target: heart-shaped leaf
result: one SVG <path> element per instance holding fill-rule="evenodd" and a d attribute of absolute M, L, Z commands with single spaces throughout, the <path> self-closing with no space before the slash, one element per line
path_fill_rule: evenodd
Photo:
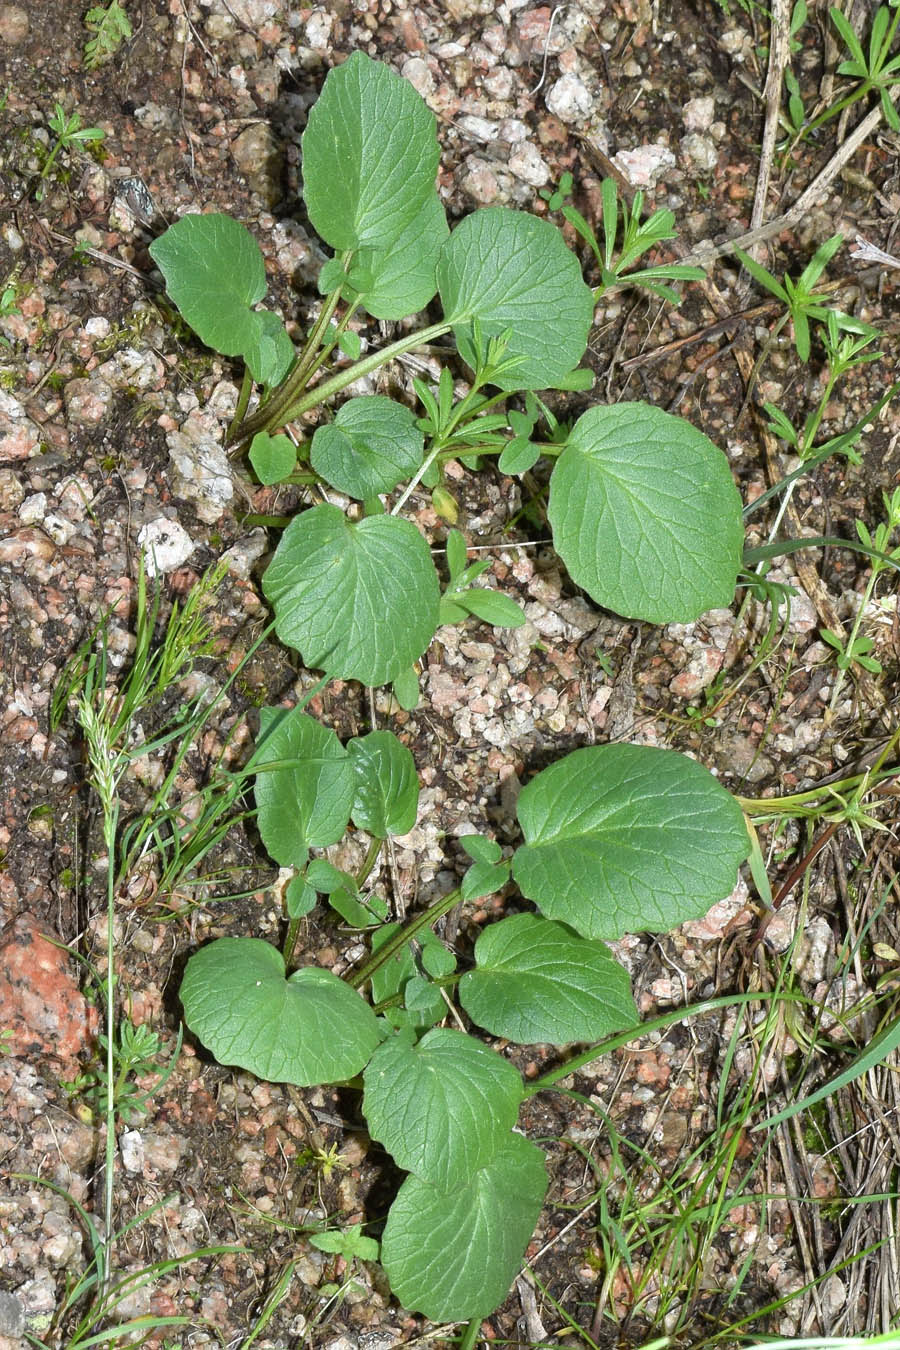
<path fill-rule="evenodd" d="M 524 1093 L 521 1075 L 511 1064 L 470 1036 L 453 1029 L 433 1029 L 415 1046 L 409 1033 L 402 1033 L 384 1042 L 374 1054 L 365 1072 L 364 1110 L 370 1133 L 387 1148 L 399 1165 L 447 1192 L 464 1185 L 504 1147 Z"/>
<path fill-rule="evenodd" d="M 473 321 L 478 319 L 484 339 L 510 331 L 506 356 L 522 358 L 512 371 L 495 381 L 503 389 L 547 388 L 571 370 L 585 350 L 594 308 L 592 293 L 584 282 L 576 256 L 567 247 L 558 229 L 546 221 L 525 213 L 500 207 L 477 210 L 462 220 L 442 249 L 437 270 L 439 292 L 447 321 L 452 324 L 457 341 L 470 335 Z"/>
<path fill-rule="evenodd" d="M 368 245 L 383 249 L 409 226 L 434 190 L 439 157 L 435 117 L 410 83 L 358 50 L 341 65 L 330 70 L 320 96 L 310 111 L 302 142 L 304 195 L 310 220 L 321 237 L 335 249 L 355 249 Z"/>
<path fill-rule="evenodd" d="M 268 1081 L 292 1083 L 301 1086 L 337 1082 L 354 1076 L 364 1067 L 380 1039 L 377 1020 L 369 1007 L 348 985 L 326 970 L 311 966 L 296 971 L 286 980 L 283 957 L 272 944 L 253 938 L 220 938 L 189 958 L 180 991 L 187 1024 L 220 1063 L 241 1067 Z"/>
<path fill-rule="evenodd" d="M 257 772 L 255 782 L 258 826 L 264 845 L 272 858 L 282 866 L 304 866 L 310 847 L 325 847 L 340 840 L 347 826 L 355 788 L 355 777 L 351 760 L 334 732 L 298 709 L 289 710 L 265 708 L 260 711 L 260 745 L 249 766 L 259 771 L 267 764 L 290 762 L 290 766 Z"/>
<path fill-rule="evenodd" d="M 731 604 L 742 555 L 743 537 L 741 502 L 725 455 L 701 432 L 685 421 L 646 404 L 622 403 L 590 409 L 578 419 L 552 473 L 548 511 L 555 545 L 573 579 L 600 604 L 621 614 L 658 623 L 691 621 L 707 609 Z"/>
<path fill-rule="evenodd" d="M 629 975 L 602 944 L 579 937 L 564 925 L 529 914 L 520 914 L 491 925 L 479 936 L 475 948 L 476 967 L 464 975 L 459 986 L 460 1002 L 473 1021 L 493 1034 L 521 1044 L 547 1043 L 561 1045 L 575 1041 L 594 1041 L 640 1021 L 631 993 Z"/>
<path fill-rule="evenodd" d="M 255 378 L 269 383 L 283 375 L 294 352 L 280 319 L 272 314 L 250 308 L 262 299 L 267 289 L 263 257 L 257 242 L 245 227 L 227 214 L 214 213 L 205 215 L 192 214 L 180 218 L 150 245 L 149 252 L 165 277 L 167 292 L 189 325 L 206 345 L 225 355 L 244 355 Z"/>
<path fill-rule="evenodd" d="M 513 856 L 513 877 L 524 894 L 535 901 L 548 917 L 561 920 L 586 937 L 615 940 L 627 931 L 662 931 L 703 914 L 734 887 L 738 867 L 750 850 L 740 805 L 702 765 L 674 751 L 631 745 L 605 745 L 576 750 L 544 770 L 521 791 L 516 810 L 527 842 Z"/>
<path fill-rule="evenodd" d="M 349 741 L 347 747 L 356 776 L 356 788 L 351 814 L 355 825 L 378 838 L 409 833 L 415 824 L 419 797 L 419 784 L 412 754 L 392 732 L 376 731 Z"/>
<path fill-rule="evenodd" d="M 404 1182 L 390 1210 L 382 1241 L 382 1262 L 395 1295 L 404 1308 L 417 1310 L 434 1322 L 480 1319 L 490 1314 L 504 1298 L 517 1272 L 542 1206 L 547 1184 L 543 1153 L 525 1139 L 513 1133 L 506 1147 L 468 1181 L 448 1196 L 437 1187 L 412 1175 Z"/>
<path fill-rule="evenodd" d="M 325 669 L 335 678 L 354 679 L 375 686 L 403 675 L 428 646 L 437 625 L 439 585 L 427 542 L 410 521 L 387 515 L 370 516 L 353 525 L 336 506 L 323 503 L 294 518 L 285 531 L 263 581 L 263 591 L 275 610 L 278 638 L 300 651 L 307 666 Z"/>
<path fill-rule="evenodd" d="M 333 423 L 320 426 L 313 434 L 310 460 L 313 467 L 332 487 L 362 501 L 388 492 L 400 482 L 411 477 L 421 464 L 424 438 L 410 409 L 387 397 L 374 395 L 350 399 L 341 406 Z"/>

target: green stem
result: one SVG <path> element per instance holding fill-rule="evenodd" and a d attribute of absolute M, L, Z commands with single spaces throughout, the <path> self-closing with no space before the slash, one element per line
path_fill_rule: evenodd
<path fill-rule="evenodd" d="M 105 1112 L 106 1137 L 105 1142 L 104 1249 L 105 1275 L 107 1279 L 112 1265 L 114 1174 L 116 1143 L 115 1120 L 114 1038 L 115 1026 L 114 922 L 115 918 L 115 882 L 116 878 L 115 853 L 119 814 L 118 800 L 114 797 L 103 803 L 103 825 L 104 843 L 107 853 L 106 873 L 107 881 L 107 935 L 106 1010 L 106 1064 L 107 1086 Z"/>
<path fill-rule="evenodd" d="M 415 332 L 364 358 L 320 384 L 292 404 L 293 392 L 279 391 L 266 407 L 247 420 L 240 433 L 242 438 L 247 438 L 264 428 L 281 425 L 300 416 L 344 389 L 355 381 L 373 372 L 396 357 L 427 343 L 447 333 L 452 326 L 446 321 Z"/>
<path fill-rule="evenodd" d="M 525 1086 L 526 1098 L 553 1087 L 557 1082 L 584 1067 L 600 1057 L 643 1037 L 655 1030 L 661 1030 L 692 1017 L 701 1016 L 713 1011 L 737 1005 L 765 1001 L 773 996 L 763 991 L 717 996 L 694 1005 L 677 1008 L 650 1020 L 637 1025 L 589 1048 Z M 781 994 L 784 1001 L 809 1002 L 800 996 L 789 994 Z"/>
<path fill-rule="evenodd" d="M 356 879 L 357 887 L 361 889 L 370 875 L 376 863 L 385 839 L 374 836 L 370 841 L 366 855 Z"/>
<path fill-rule="evenodd" d="M 289 967 L 292 961 L 295 947 L 299 935 L 301 920 L 297 918 L 289 921 L 282 949 L 282 953 L 285 965 Z"/>
<path fill-rule="evenodd" d="M 850 632 L 846 641 L 843 656 L 849 656 L 851 664 L 853 648 L 858 636 L 863 619 L 870 603 L 879 573 L 874 566 L 866 585 L 861 603 L 856 612 Z M 843 666 L 839 665 L 837 671 L 828 709 L 830 716 L 835 713 L 839 696 L 844 683 L 849 665 Z"/>
<path fill-rule="evenodd" d="M 225 438 L 225 445 L 229 444 L 233 439 L 236 429 L 243 419 L 248 405 L 253 383 L 249 368 L 245 366 L 239 395 L 234 414 L 227 430 Z"/>
<path fill-rule="evenodd" d="M 338 304 L 340 295 L 339 289 L 328 297 L 293 368 L 283 382 L 259 408 L 237 428 L 234 434 L 234 440 L 247 441 L 259 431 L 284 424 L 289 419 L 280 415 L 306 386 L 316 350 Z"/>
<path fill-rule="evenodd" d="M 288 377 L 288 382 L 295 392 L 301 392 L 306 386 L 318 363 L 317 351 L 329 326 L 340 298 L 339 289 L 329 295 L 315 323 L 295 369 Z M 287 390 L 287 382 L 281 389 Z"/>
<path fill-rule="evenodd" d="M 771 798 L 755 799 L 740 797 L 735 798 L 748 815 L 771 815 L 790 814 L 797 809 L 817 801 L 826 795 L 830 795 L 829 789 L 839 792 L 849 791 L 857 787 L 866 780 L 873 786 L 900 773 L 900 764 L 885 768 L 879 764 L 874 768 L 831 783 L 810 789 L 800 793 Z M 892 741 L 897 739 L 899 733 L 895 732 Z M 884 756 L 880 756 L 882 764 Z"/>
<path fill-rule="evenodd" d="M 840 115 L 843 111 L 866 96 L 874 86 L 867 77 L 857 88 L 846 95 L 835 104 L 826 109 L 806 127 L 802 129 L 800 139 L 804 139 L 827 122 Z"/>
<path fill-rule="evenodd" d="M 432 925 L 461 901 L 461 894 L 458 887 L 417 916 L 398 933 L 386 942 L 348 981 L 352 988 L 360 989 L 374 973 L 390 959 L 424 928 Z"/>
<path fill-rule="evenodd" d="M 346 330 L 350 321 L 357 312 L 359 304 L 349 306 L 334 329 L 329 342 L 322 348 L 311 365 L 306 375 L 306 385 L 318 371 L 338 345 L 339 338 Z"/>
<path fill-rule="evenodd" d="M 481 1324 L 481 1319 L 475 1318 L 467 1322 L 465 1330 L 458 1344 L 458 1350 L 473 1350 L 479 1335 Z"/>

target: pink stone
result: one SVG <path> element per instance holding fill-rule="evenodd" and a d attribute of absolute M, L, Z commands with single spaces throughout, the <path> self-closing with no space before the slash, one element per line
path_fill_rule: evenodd
<path fill-rule="evenodd" d="M 0 1027 L 13 1033 L 3 1044 L 7 1052 L 15 1056 L 48 1055 L 69 1063 L 88 1048 L 96 1033 L 97 1013 L 86 1002 L 70 972 L 68 954 L 63 946 L 56 946 L 31 913 L 18 916 L 0 932 Z"/>

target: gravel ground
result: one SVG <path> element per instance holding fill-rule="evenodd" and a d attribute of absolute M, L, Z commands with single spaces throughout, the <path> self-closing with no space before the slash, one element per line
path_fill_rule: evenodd
<path fill-rule="evenodd" d="M 0 1027 L 9 1029 L 0 1063 L 0 1160 L 0 1349 L 41 1333 L 91 1251 L 72 1205 L 36 1174 L 93 1211 L 100 1197 L 101 1132 L 88 1100 L 65 1090 L 89 1061 L 98 1021 L 84 970 L 56 942 L 105 969 L 102 852 L 71 726 L 50 734 L 49 705 L 66 660 L 109 610 L 113 665 L 128 661 L 139 549 L 155 544 L 168 598 L 185 594 L 205 567 L 224 555 L 230 565 L 213 620 L 221 658 L 204 666 L 217 688 L 268 621 L 258 582 L 273 542 L 244 516 L 291 510 L 290 494 L 258 486 L 220 449 L 241 373 L 171 325 L 146 245 L 186 210 L 227 210 L 250 226 L 265 254 L 272 296 L 291 327 L 310 315 L 322 255 L 299 201 L 299 135 L 329 67 L 360 47 L 407 77 L 437 115 L 443 151 L 439 188 L 451 218 L 488 203 L 546 211 L 538 191 L 572 171 L 579 209 L 596 221 L 608 161 L 651 203 L 675 211 L 683 252 L 740 233 L 749 223 L 763 121 L 764 11 L 736 4 L 592 0 L 556 7 L 468 0 L 402 6 L 389 0 L 341 0 L 312 10 L 270 0 L 128 0 L 134 36 L 107 66 L 85 69 L 82 7 L 65 0 L 0 5 L 3 104 L 0 158 L 0 274 L 16 299 L 0 320 L 0 850 Z M 850 763 L 884 736 L 895 698 L 898 644 L 896 593 L 887 585 L 867 627 L 884 668 L 872 703 L 851 682 L 833 725 L 824 716 L 834 676 L 815 603 L 800 589 L 783 642 L 754 670 L 765 619 L 726 609 L 659 630 L 599 611 L 564 576 L 516 480 L 458 469 L 455 484 L 468 543 L 489 549 L 493 583 L 521 601 L 529 622 L 521 629 L 442 628 L 423 661 L 423 704 L 403 714 L 378 690 L 373 715 L 412 748 L 423 787 L 419 819 L 378 883 L 394 906 L 411 908 L 453 888 L 465 864 L 454 837 L 477 829 L 511 845 L 516 790 L 536 770 L 574 746 L 621 739 L 688 750 L 744 796 L 796 790 Z M 287 1262 L 295 1263 L 285 1297 L 254 1345 L 374 1350 L 448 1334 L 397 1308 L 376 1265 L 345 1267 L 296 1237 L 298 1225 L 378 1220 L 394 1183 L 347 1093 L 297 1091 L 216 1066 L 189 1037 L 145 1117 L 122 1124 L 115 1191 L 120 1225 L 160 1203 L 118 1246 L 122 1272 L 220 1243 L 242 1248 L 179 1268 L 136 1290 L 118 1314 L 186 1314 L 198 1320 L 169 1345 L 243 1344 Z M 665 1172 L 711 1134 L 731 1015 L 657 1032 L 565 1081 L 578 1095 L 531 1099 L 523 1125 L 548 1151 L 552 1190 L 528 1254 L 533 1273 L 484 1328 L 492 1339 L 529 1343 L 584 1329 L 599 1344 L 637 1345 L 668 1328 L 679 1346 L 700 1346 L 745 1316 L 752 1332 L 884 1330 L 899 1310 L 837 1274 L 759 1321 L 753 1315 L 828 1271 L 846 1233 L 841 1215 L 818 1221 L 806 1243 L 787 1198 L 731 1208 L 708 1252 L 691 1315 L 660 1329 L 652 1290 L 639 1307 L 624 1275 L 604 1291 L 598 1177 L 611 1166 L 602 1111 Z M 745 880 L 703 920 L 661 938 L 634 935 L 617 944 L 645 1016 L 719 992 L 770 986 L 799 926 L 791 979 L 818 1003 L 832 996 L 837 949 L 870 921 L 891 879 L 891 836 L 840 830 L 815 861 L 803 900 L 787 900 L 755 949 L 756 912 Z M 587 358 L 598 376 L 594 398 L 642 398 L 686 416 L 726 450 L 746 501 L 768 485 L 766 459 L 733 348 L 760 355 L 778 308 L 676 347 L 720 318 L 697 286 L 677 311 L 628 291 L 600 304 Z M 180 970 L 200 941 L 227 933 L 279 938 L 281 907 L 253 840 L 236 831 L 216 861 L 243 877 L 243 901 L 159 895 L 139 876 L 117 903 L 118 978 L 134 1024 L 149 1024 L 175 1054 Z M 769 246 L 768 262 L 780 275 L 837 230 L 892 251 L 900 198 L 896 135 L 880 127 L 816 207 Z M 851 536 L 856 516 L 877 524 L 882 492 L 900 481 L 900 412 L 890 404 L 867 434 L 860 466 L 829 460 L 797 492 L 801 524 L 811 532 Z M 843 384 L 825 411 L 823 436 L 846 430 L 879 398 L 896 367 L 896 268 L 843 254 L 832 267 L 839 304 L 886 331 L 882 358 Z M 294 697 L 313 681 L 282 649 L 263 647 L 233 688 L 178 787 L 187 796 L 225 740 L 236 760 L 247 750 L 256 706 Z M 782 1150 L 750 1190 L 827 1197 L 844 1187 L 818 1139 L 789 1143 L 796 1172 Z M 823 378 L 778 340 L 763 368 L 759 394 L 803 418 Z M 900 965 L 887 906 L 857 953 L 850 1002 Z M 105 133 L 101 151 L 67 151 L 41 180 L 55 101 Z M 855 554 L 812 555 L 839 617 L 853 616 L 866 577 Z M 835 149 L 822 138 L 773 179 L 766 219 L 794 200 Z M 358 689 L 336 684 L 312 704 L 344 736 L 368 725 L 373 711 Z M 349 940 L 316 911 L 303 940 L 319 965 L 345 969 Z M 821 80 L 825 10 L 815 7 L 794 66 L 810 98 Z M 727 256 L 709 274 L 730 314 L 759 303 Z M 770 845 L 774 888 L 805 849 L 806 834 L 794 825 Z M 776 1090 L 795 1042 L 785 1030 L 762 1067 Z M 508 1053 L 532 1077 L 557 1061 L 552 1046 Z M 425 495 L 412 501 L 418 525 L 439 545 L 445 528 Z M 123 791 L 138 811 L 156 768 L 145 764 Z M 459 919 L 462 944 L 493 909 L 491 900 Z M 748 1073 L 753 1043 L 745 1037 L 731 1071 Z M 560 397 L 559 415 L 578 415 L 583 396 Z M 336 1146 L 339 1165 L 317 1166 L 311 1154 Z M 741 1298 L 728 1307 L 726 1294 L 746 1262 Z M 138 177 L 156 206 L 141 211 Z"/>

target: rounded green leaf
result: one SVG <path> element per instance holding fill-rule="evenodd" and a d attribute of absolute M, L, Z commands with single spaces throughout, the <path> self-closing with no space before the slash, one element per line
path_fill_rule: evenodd
<path fill-rule="evenodd" d="M 296 466 L 297 458 L 296 448 L 288 436 L 283 434 L 273 436 L 262 430 L 254 436 L 250 446 L 249 457 L 254 471 L 262 484 L 268 485 L 280 482 L 290 474 Z"/>
<path fill-rule="evenodd" d="M 381 320 L 397 320 L 416 313 L 425 308 L 435 294 L 437 260 L 449 233 L 444 208 L 434 191 L 406 227 L 385 247 L 364 247 L 355 252 L 350 273 L 345 284 L 345 294 L 358 300 L 369 314 Z"/>
<path fill-rule="evenodd" d="M 392 685 L 394 697 L 401 708 L 407 711 L 413 711 L 419 706 L 420 694 L 417 670 L 413 666 L 394 675 Z"/>
<path fill-rule="evenodd" d="M 384 249 L 410 224 L 434 189 L 439 157 L 435 118 L 411 84 L 358 50 L 344 63 L 329 72 L 319 98 L 311 109 L 302 141 L 304 195 L 310 220 L 321 237 L 335 249 L 355 249 L 369 244 Z"/>
<path fill-rule="evenodd" d="M 276 628 L 280 640 L 300 651 L 307 667 L 325 669 L 335 678 L 354 679 L 376 686 L 404 675 L 429 644 L 437 625 L 439 585 L 427 542 L 411 522 L 388 515 L 366 517 L 357 524 L 350 523 L 337 507 L 323 503 L 296 517 L 285 531 L 263 581 L 263 591 L 275 610 Z"/>
<path fill-rule="evenodd" d="M 333 423 L 319 426 L 313 434 L 310 461 L 313 467 L 332 487 L 360 500 L 387 493 L 400 482 L 411 477 L 421 465 L 424 438 L 410 409 L 390 398 L 374 395 L 350 399 L 341 406 Z"/>
<path fill-rule="evenodd" d="M 506 356 L 522 357 L 521 363 L 496 381 L 502 389 L 547 388 L 578 363 L 585 349 L 594 309 L 592 293 L 584 282 L 577 258 L 568 248 L 556 227 L 537 217 L 503 207 L 479 209 L 464 219 L 454 230 L 443 249 L 438 264 L 438 288 L 447 321 L 452 324 L 457 341 L 468 336 L 473 320 L 478 319 L 485 339 L 511 331 Z"/>
<path fill-rule="evenodd" d="M 476 833 L 459 836 L 459 842 L 463 850 L 473 861 L 484 864 L 494 864 L 500 861 L 502 857 L 502 850 L 500 845 L 494 840 L 482 834 Z"/>
<path fill-rule="evenodd" d="M 475 862 L 465 872 L 460 885 L 460 892 L 463 900 L 467 902 L 498 892 L 508 883 L 510 874 L 510 862 L 505 862 L 495 865 L 482 862 Z"/>
<path fill-rule="evenodd" d="M 404 1182 L 390 1210 L 382 1241 L 382 1262 L 395 1296 L 405 1308 L 418 1311 L 435 1323 L 487 1317 L 502 1302 L 515 1277 L 540 1212 L 547 1186 L 543 1152 L 520 1136 L 512 1134 L 506 1147 L 464 1185 L 448 1196 L 438 1188 L 413 1175 Z"/>
<path fill-rule="evenodd" d="M 327 970 L 306 966 L 285 979 L 284 959 L 276 948 L 261 940 L 250 938 L 220 938 L 200 950 L 188 960 L 180 991 L 187 1024 L 220 1063 L 241 1067 L 268 1081 L 292 1083 L 301 1086 L 336 1082 L 354 1076 L 364 1067 L 379 1041 L 378 1023 L 370 1007 L 346 984 Z"/>
<path fill-rule="evenodd" d="M 340 839 L 348 823 L 355 787 L 355 777 L 350 759 L 335 733 L 298 709 L 284 710 L 267 708 L 261 710 L 259 747 L 249 766 L 257 770 L 268 764 L 290 762 L 290 766 L 257 772 L 254 791 L 258 810 L 257 823 L 264 844 L 273 860 L 283 866 L 304 866 L 310 846 L 325 847 Z"/>
<path fill-rule="evenodd" d="M 479 936 L 475 948 L 476 967 L 464 975 L 459 986 L 460 1002 L 473 1021 L 490 1032 L 519 1044 L 547 1043 L 561 1045 L 576 1041 L 594 1041 L 640 1021 L 631 993 L 629 976 L 603 944 L 579 937 L 564 925 L 529 914 L 520 914 L 491 925 Z"/>
<path fill-rule="evenodd" d="M 414 827 L 418 807 L 419 783 L 412 754 L 393 733 L 385 730 L 373 732 L 350 740 L 346 746 L 356 775 L 355 794 L 351 813 L 355 826 L 378 838 L 408 833 Z"/>
<path fill-rule="evenodd" d="M 317 893 L 302 875 L 298 874 L 291 879 L 285 891 L 285 911 L 289 919 L 293 920 L 301 918 L 312 911 L 317 902 Z"/>
<path fill-rule="evenodd" d="M 207 345 L 226 355 L 237 355 L 261 341 L 265 326 L 260 316 L 249 308 L 262 299 L 266 291 L 266 278 L 262 253 L 254 238 L 242 224 L 225 214 L 187 215 L 178 220 L 150 245 L 150 254 L 165 277 L 167 292 L 188 324 Z"/>
<path fill-rule="evenodd" d="M 384 1042 L 373 1056 L 365 1072 L 364 1112 L 370 1133 L 384 1145 L 400 1166 L 447 1192 L 464 1184 L 506 1144 L 524 1094 L 521 1075 L 511 1064 L 472 1037 L 453 1029 L 434 1029 L 413 1046 L 408 1035 L 398 1035 Z"/>
<path fill-rule="evenodd" d="M 685 421 L 644 403 L 624 403 L 590 409 L 578 419 L 551 476 L 548 512 L 555 545 L 573 579 L 600 604 L 621 614 L 658 623 L 691 621 L 707 609 L 731 604 L 743 548 L 742 506 L 726 457 L 704 434 Z"/>
<path fill-rule="evenodd" d="M 526 842 L 513 856 L 513 875 L 520 888 L 550 918 L 561 920 L 586 937 L 615 940 L 627 931 L 663 931 L 702 914 L 733 889 L 738 867 L 748 854 L 749 842 L 740 805 L 702 765 L 674 751 L 631 745 L 608 745 L 578 749 L 544 770 L 521 791 L 516 809 Z"/>

